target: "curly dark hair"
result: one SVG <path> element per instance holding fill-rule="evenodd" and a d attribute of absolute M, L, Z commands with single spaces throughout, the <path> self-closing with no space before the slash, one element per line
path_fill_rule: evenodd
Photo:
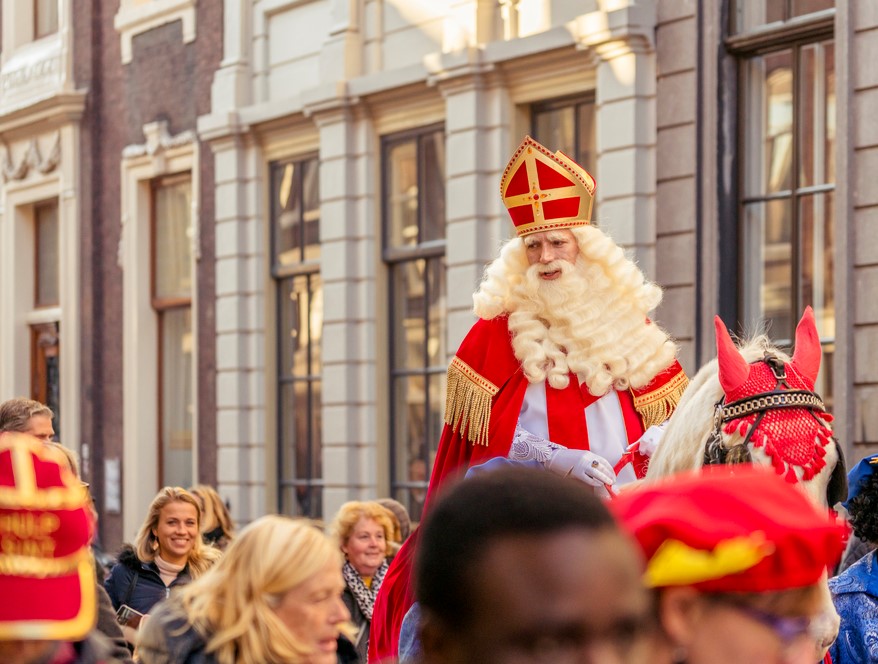
<path fill-rule="evenodd" d="M 865 481 L 857 495 L 848 502 L 848 509 L 851 525 L 857 537 L 872 544 L 878 544 L 878 473 L 874 473 Z"/>

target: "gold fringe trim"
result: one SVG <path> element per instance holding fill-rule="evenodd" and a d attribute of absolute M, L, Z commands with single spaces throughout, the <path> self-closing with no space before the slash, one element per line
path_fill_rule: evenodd
<path fill-rule="evenodd" d="M 447 390 L 445 412 L 445 422 L 455 430 L 465 431 L 467 440 L 475 444 L 487 445 L 490 423 L 492 397 L 499 391 L 498 387 L 480 375 L 458 357 L 453 357 L 447 372 Z"/>
<path fill-rule="evenodd" d="M 688 385 L 689 381 L 684 372 L 680 371 L 676 376 L 660 387 L 643 395 L 634 395 L 634 405 L 643 422 L 644 430 L 654 425 L 659 425 L 670 417 Z"/>

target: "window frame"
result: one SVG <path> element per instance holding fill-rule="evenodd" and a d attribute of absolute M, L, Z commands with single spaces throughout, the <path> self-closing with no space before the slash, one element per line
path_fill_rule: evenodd
<path fill-rule="evenodd" d="M 60 205 L 57 198 L 35 203 L 33 207 L 34 247 L 34 290 L 33 309 L 39 309 L 53 308 L 60 306 L 60 230 Z M 41 245 L 40 240 L 41 234 L 39 230 L 41 210 L 49 209 L 54 207 L 56 217 L 56 231 L 57 235 L 56 242 L 56 275 L 58 279 L 56 286 L 56 300 L 49 302 L 40 301 L 41 273 Z"/>
<path fill-rule="evenodd" d="M 156 294 L 157 286 L 157 211 L 156 198 L 158 190 L 163 187 L 173 186 L 185 182 L 189 183 L 191 197 L 195 196 L 195 185 L 193 175 L 189 170 L 155 177 L 149 180 L 150 205 L 149 210 L 149 235 L 150 239 L 149 260 L 150 304 L 156 319 L 156 361 L 157 381 L 156 385 L 157 449 L 157 472 L 159 489 L 165 485 L 165 450 L 164 425 L 165 403 L 163 390 L 165 374 L 164 367 L 166 337 L 164 331 L 164 318 L 167 312 L 189 310 L 191 330 L 195 341 L 195 325 L 193 303 L 196 284 L 191 283 L 189 297 L 160 297 Z M 191 453 L 193 457 L 193 469 L 196 474 L 195 459 L 197 442 L 195 436 L 195 415 L 193 412 L 193 423 L 191 447 Z M 187 218 L 187 227 L 192 228 L 193 222 L 190 208 Z M 197 396 L 193 386 L 193 408 L 196 408 Z M 193 348 L 193 362 L 197 362 L 197 349 Z M 190 272 L 194 257 L 190 257 Z"/>
<path fill-rule="evenodd" d="M 40 10 L 41 0 L 33 0 L 32 8 L 33 28 L 33 40 L 35 41 L 58 33 L 60 29 L 60 15 L 57 10 L 58 0 L 49 0 L 48 4 L 54 4 L 56 8 L 55 15 L 55 22 L 54 29 L 47 32 L 39 33 L 40 17 Z"/>
<path fill-rule="evenodd" d="M 729 11 L 724 27 L 726 33 L 723 42 L 727 56 L 734 65 L 726 71 L 735 102 L 728 107 L 727 126 L 734 136 L 733 143 L 735 150 L 727 190 L 720 193 L 718 216 L 718 240 L 727 249 L 719 254 L 719 312 L 727 320 L 745 321 L 748 308 L 745 268 L 748 243 L 747 205 L 783 201 L 790 206 L 791 219 L 790 238 L 791 255 L 790 259 L 791 293 L 789 308 L 791 327 L 787 330 L 769 330 L 777 344 L 791 346 L 797 321 L 803 312 L 802 247 L 801 223 L 803 218 L 800 200 L 816 194 L 835 194 L 838 188 L 837 170 L 830 183 L 801 186 L 802 146 L 802 99 L 801 52 L 807 47 L 829 41 L 838 44 L 835 28 L 836 7 L 770 24 L 735 34 L 734 11 Z M 748 104 L 751 99 L 748 87 L 748 69 L 753 59 L 787 50 L 791 52 L 792 119 L 790 129 L 792 139 L 790 172 L 792 180 L 789 188 L 776 192 L 749 194 L 746 187 L 747 168 L 752 156 L 748 152 Z M 834 380 L 831 362 L 825 362 L 827 393 L 823 395 L 830 404 Z M 833 337 L 820 337 L 820 343 L 826 352 L 834 352 L 838 333 Z M 839 218 L 833 221 L 838 228 Z M 842 268 L 836 263 L 835 271 Z"/>
<path fill-rule="evenodd" d="M 281 346 L 285 337 L 281 326 L 283 319 L 283 303 L 281 293 L 286 289 L 285 284 L 289 281 L 294 291 L 296 279 L 305 278 L 307 286 L 309 310 L 313 305 L 314 292 L 313 284 L 316 277 L 319 290 L 323 289 L 320 258 L 305 260 L 305 210 L 303 204 L 299 221 L 300 232 L 298 261 L 283 266 L 278 260 L 277 223 L 279 213 L 274 186 L 274 173 L 290 164 L 295 164 L 294 186 L 299 193 L 300 200 L 304 201 L 304 180 L 302 164 L 313 162 L 317 172 L 317 186 L 319 198 L 320 161 L 318 152 L 311 152 L 300 155 L 274 160 L 268 164 L 269 204 L 269 270 L 275 296 L 275 367 L 276 405 L 275 422 L 278 444 L 276 454 L 277 510 L 286 514 L 287 492 L 302 487 L 319 495 L 325 486 L 324 472 L 318 478 L 312 475 L 315 457 L 323 454 L 322 427 L 316 432 L 314 424 L 315 406 L 314 387 L 316 383 L 322 394 L 322 372 L 314 373 L 315 356 L 309 324 L 308 328 L 307 374 L 297 376 L 282 365 L 283 357 Z M 284 453 L 296 456 L 296 440 L 287 441 L 283 439 L 284 421 L 283 387 L 301 382 L 307 383 L 307 455 L 308 477 L 301 479 L 296 477 L 295 460 L 292 477 L 286 477 L 284 471 Z M 318 509 L 309 514 L 294 512 L 298 516 L 322 518 L 323 502 L 321 497 L 314 501 Z M 299 507 L 294 495 L 290 504 Z M 322 359 L 315 363 L 322 368 Z M 322 398 L 317 407 L 322 408 Z"/>
<path fill-rule="evenodd" d="M 390 495 L 406 505 L 404 492 L 426 491 L 432 471 L 431 449 L 439 442 L 428 440 L 431 429 L 430 409 L 431 395 L 431 377 L 446 374 L 447 365 L 443 356 L 441 364 L 429 365 L 429 352 L 424 353 L 424 365 L 416 368 L 396 366 L 397 349 L 396 328 L 398 312 L 395 305 L 395 272 L 405 264 L 424 261 L 425 305 L 423 315 L 425 335 L 430 335 L 430 307 L 426 299 L 429 288 L 430 262 L 439 260 L 443 278 L 447 279 L 447 268 L 445 264 L 447 241 L 447 227 L 443 233 L 443 238 L 421 241 L 410 247 L 391 246 L 390 207 L 387 203 L 390 199 L 389 155 L 394 147 L 414 140 L 416 145 L 418 200 L 418 234 L 420 239 L 425 223 L 425 205 L 427 170 L 422 142 L 440 132 L 443 140 L 447 140 L 445 122 L 440 122 L 381 136 L 380 144 L 381 193 L 382 197 L 381 218 L 381 256 L 388 276 L 386 290 L 388 300 L 387 317 L 390 329 L 388 335 L 388 442 Z M 396 386 L 399 379 L 421 375 L 424 379 L 424 438 L 422 442 L 424 453 L 421 457 L 406 455 L 409 462 L 420 459 L 426 463 L 425 480 L 398 480 L 399 471 L 397 439 L 401 434 L 398 430 L 396 405 L 397 401 Z M 447 183 L 446 162 L 443 166 L 443 177 Z M 442 223 L 447 223 L 447 216 Z"/>

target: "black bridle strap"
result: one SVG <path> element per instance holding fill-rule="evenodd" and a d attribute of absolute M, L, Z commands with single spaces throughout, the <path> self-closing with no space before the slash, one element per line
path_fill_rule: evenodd
<path fill-rule="evenodd" d="M 767 393 L 762 393 L 726 404 L 719 404 L 719 421 L 725 423 L 754 413 L 777 409 L 790 408 L 804 408 L 825 412 L 824 402 L 813 392 L 806 390 L 784 390 Z"/>

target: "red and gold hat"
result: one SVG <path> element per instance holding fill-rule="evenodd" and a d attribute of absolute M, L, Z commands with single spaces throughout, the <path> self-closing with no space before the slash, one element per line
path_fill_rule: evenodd
<path fill-rule="evenodd" d="M 638 540 L 647 560 L 645 582 L 650 587 L 691 586 L 707 592 L 752 592 L 777 591 L 807 586 L 817 582 L 827 567 L 836 563 L 842 552 L 847 528 L 826 509 L 816 507 L 802 491 L 765 468 L 736 465 L 705 468 L 703 472 L 682 474 L 623 493 L 609 505 L 624 526 Z"/>
<path fill-rule="evenodd" d="M 7 433 L 0 435 L 0 599 L 0 640 L 80 640 L 94 627 L 96 613 L 96 583 L 90 546 L 94 525 L 86 491 L 81 482 L 73 475 L 61 453 L 24 434 Z"/>
<path fill-rule="evenodd" d="M 593 205 L 596 184 L 593 177 L 569 157 L 560 151 L 553 153 L 527 135 L 507 165 L 501 180 L 501 195 L 519 236 L 542 231 L 588 225 Z"/>

